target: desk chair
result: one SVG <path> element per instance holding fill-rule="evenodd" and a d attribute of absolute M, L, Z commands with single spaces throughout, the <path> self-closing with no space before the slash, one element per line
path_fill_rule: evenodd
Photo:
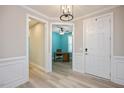
<path fill-rule="evenodd" d="M 55 53 L 54 54 L 54 61 L 63 61 L 63 54 L 61 49 L 57 49 Z"/>

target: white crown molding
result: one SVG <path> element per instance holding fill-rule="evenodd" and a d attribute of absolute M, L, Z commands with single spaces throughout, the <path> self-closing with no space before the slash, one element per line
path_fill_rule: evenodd
<path fill-rule="evenodd" d="M 58 21 L 56 22 L 60 21 L 58 17 L 49 17 L 49 20 L 52 21 Z"/>
<path fill-rule="evenodd" d="M 74 21 L 82 19 L 96 14 L 109 10 L 120 6 L 121 5 L 114 5 L 116 6 L 111 6 L 97 11 L 93 12 L 83 16 L 75 18 L 73 21 L 74 23 Z"/>
<path fill-rule="evenodd" d="M 54 21 L 60 21 L 58 17 L 50 17 L 38 11 L 27 6 L 23 5 L 24 6 L 20 6 L 23 8 L 37 14 L 47 19 L 47 20 Z M 116 6 L 111 6 L 97 11 L 93 12 L 83 16 L 75 18 L 72 22 L 76 21 L 77 20 L 83 19 L 83 18 L 91 16 L 105 11 L 115 8 L 121 6 L 119 5 L 114 5 Z"/>
<path fill-rule="evenodd" d="M 38 11 L 27 6 L 23 5 L 21 7 L 34 13 L 36 13 L 36 14 L 41 16 L 49 20 L 51 18 L 45 15 L 46 14 L 41 13 Z"/>

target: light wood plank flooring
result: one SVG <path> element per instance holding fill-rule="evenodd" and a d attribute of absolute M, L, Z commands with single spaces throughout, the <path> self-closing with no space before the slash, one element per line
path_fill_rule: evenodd
<path fill-rule="evenodd" d="M 120 88 L 124 87 L 124 86 L 116 84 L 108 80 L 97 77 L 92 75 L 86 74 L 82 74 L 77 72 L 73 72 L 71 68 L 71 63 L 65 62 L 66 63 L 58 62 L 54 62 L 53 65 L 53 72 L 49 73 L 46 73 L 37 68 L 36 68 L 32 66 L 30 66 L 30 81 L 18 87 L 19 88 Z"/>

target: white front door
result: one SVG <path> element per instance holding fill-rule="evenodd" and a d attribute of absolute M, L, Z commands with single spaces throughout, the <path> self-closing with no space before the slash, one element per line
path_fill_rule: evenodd
<path fill-rule="evenodd" d="M 92 74 L 97 76 L 105 78 L 110 79 L 110 35 L 111 25 L 110 20 L 111 22 L 110 17 L 111 17 L 110 15 L 106 15 L 106 16 L 97 17 L 88 19 L 84 21 L 85 33 L 85 69 L 86 73 Z"/>

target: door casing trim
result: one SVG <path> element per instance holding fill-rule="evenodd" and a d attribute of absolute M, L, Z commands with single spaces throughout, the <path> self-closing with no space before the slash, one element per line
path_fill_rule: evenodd
<path fill-rule="evenodd" d="M 47 61 L 48 57 L 47 59 L 48 55 L 47 56 L 48 45 L 48 39 L 47 41 L 48 37 L 48 33 L 47 35 L 48 31 L 48 21 L 44 19 L 28 13 L 26 15 L 26 47 L 25 45 L 26 49 L 26 60 L 28 64 L 28 71 L 29 69 L 29 19 L 30 17 L 35 19 L 43 23 L 44 23 L 45 29 L 45 41 L 43 42 L 45 42 L 44 46 L 45 50 L 45 60 L 44 58 L 45 62 L 45 68 L 44 68 L 46 72 L 48 72 Z M 28 73 L 29 75 L 29 70 Z"/>

